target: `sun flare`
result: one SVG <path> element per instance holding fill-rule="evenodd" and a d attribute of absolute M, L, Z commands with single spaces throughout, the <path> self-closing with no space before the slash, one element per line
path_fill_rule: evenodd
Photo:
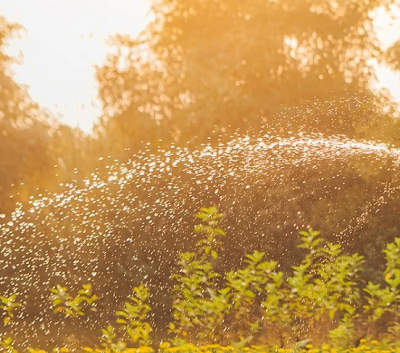
<path fill-rule="evenodd" d="M 66 123 L 77 126 L 86 131 L 90 131 L 93 123 L 101 114 L 100 104 L 97 100 L 97 84 L 94 77 L 94 66 L 102 63 L 109 49 L 106 43 L 107 38 L 116 33 L 128 33 L 132 35 L 137 33 L 145 26 L 148 4 L 143 0 L 87 0 L 83 1 L 75 0 L 63 1 L 33 0 L 15 0 L 3 2 L 0 6 L 1 14 L 11 21 L 21 24 L 25 29 L 21 39 L 12 40 L 9 50 L 15 53 L 20 51 L 23 56 L 23 65 L 15 65 L 14 69 L 17 81 L 29 86 L 29 92 L 32 98 L 59 116 Z"/>

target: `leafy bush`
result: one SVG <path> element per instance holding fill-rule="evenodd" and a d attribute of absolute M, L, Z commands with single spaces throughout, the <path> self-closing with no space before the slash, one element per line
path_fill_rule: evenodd
<path fill-rule="evenodd" d="M 327 343 L 336 348 L 344 348 L 361 344 L 362 352 L 377 349 L 377 341 L 366 341 L 376 337 L 386 344 L 385 348 L 389 353 L 391 345 L 397 345 L 400 335 L 400 237 L 383 250 L 386 260 L 386 269 L 383 275 L 384 287 L 370 281 L 364 288 L 360 279 L 364 258 L 357 254 L 344 254 L 341 245 L 327 242 L 312 228 L 300 232 L 301 238 L 298 247 L 304 251 L 303 260 L 288 273 L 279 270 L 279 264 L 272 260 L 265 260 L 266 253 L 257 251 L 246 255 L 243 261 L 244 267 L 219 274 L 216 269 L 222 239 L 226 234 L 218 225 L 223 216 L 216 207 L 202 208 L 195 216 L 203 222 L 195 227 L 195 232 L 202 235 L 202 239 L 198 241 L 194 252 L 181 253 L 178 261 L 179 271 L 171 277 L 175 282 L 173 294 L 172 319 L 169 325 L 170 342 L 161 342 L 158 348 L 161 353 L 204 351 L 210 353 L 226 351 L 243 352 L 252 351 L 268 351 L 276 353 L 294 352 L 329 353 L 328 348 L 313 349 L 310 342 L 325 348 Z M 110 324 L 101 330 L 102 334 L 98 347 L 85 347 L 82 351 L 90 353 L 153 353 L 149 315 L 151 308 L 149 304 L 150 289 L 143 283 L 133 288 L 133 293 L 116 314 L 117 329 Z M 97 296 L 93 294 L 91 284 L 84 284 L 75 296 L 69 295 L 68 288 L 58 285 L 52 289 L 50 298 L 55 313 L 74 318 L 85 315 L 87 311 L 96 311 Z M 15 294 L 8 297 L 0 297 L 5 326 L 14 318 L 14 312 L 20 305 Z M 1 337 L 0 352 L 18 353 L 11 337 Z M 54 348 L 53 352 L 67 352 L 67 348 Z M 31 348 L 30 353 L 45 352 Z M 286 346 L 293 350 L 284 350 Z"/>
<path fill-rule="evenodd" d="M 170 331 L 175 337 L 173 341 L 176 343 L 184 343 L 188 337 L 197 337 L 198 341 L 204 344 L 208 342 L 213 342 L 219 338 L 221 333 L 218 331 L 223 321 L 224 315 L 229 308 L 229 289 L 216 290 L 217 286 L 216 279 L 221 275 L 213 271 L 213 261 L 218 258 L 217 248 L 221 244 L 218 238 L 226 235 L 218 226 L 218 221 L 222 216 L 215 207 L 203 208 L 194 217 L 201 219 L 206 224 L 200 224 L 195 227 L 195 232 L 203 234 L 205 237 L 196 244 L 198 249 L 198 253 L 181 253 L 179 263 L 180 269 L 179 273 L 172 276 L 176 281 L 174 289 L 173 320 L 169 326 Z"/>
<path fill-rule="evenodd" d="M 51 294 L 50 299 L 54 308 L 54 313 L 59 313 L 63 312 L 67 317 L 73 317 L 84 316 L 84 308 L 89 307 L 91 311 L 95 311 L 95 301 L 99 298 L 95 295 L 92 295 L 92 284 L 84 284 L 75 297 L 72 297 L 68 292 L 68 288 L 58 285 L 54 288 L 50 289 Z"/>

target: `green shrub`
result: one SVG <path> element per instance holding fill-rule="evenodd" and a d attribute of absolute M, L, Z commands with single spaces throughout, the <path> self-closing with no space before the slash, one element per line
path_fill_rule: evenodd
<path fill-rule="evenodd" d="M 54 313 L 64 313 L 68 317 L 73 317 L 84 316 L 84 309 L 87 308 L 92 311 L 95 311 L 95 301 L 99 298 L 95 295 L 92 295 L 92 286 L 89 282 L 89 284 L 84 284 L 76 296 L 72 297 L 68 292 L 68 288 L 60 285 L 50 289 L 51 294 L 50 299 L 54 308 Z"/>
<path fill-rule="evenodd" d="M 218 330 L 222 325 L 225 314 L 229 308 L 229 290 L 224 288 L 219 290 L 216 281 L 221 275 L 214 271 L 213 261 L 218 258 L 217 250 L 221 243 L 218 237 L 225 236 L 225 232 L 218 227 L 218 222 L 222 217 L 215 206 L 210 208 L 201 208 L 195 217 L 204 221 L 195 227 L 195 232 L 203 234 L 204 238 L 197 242 L 197 253 L 191 252 L 181 253 L 179 262 L 180 272 L 171 276 L 176 282 L 174 289 L 173 320 L 169 326 L 170 333 L 174 335 L 173 342 L 179 344 L 195 337 L 197 341 L 202 343 L 213 342 L 219 339 L 221 334 Z"/>
<path fill-rule="evenodd" d="M 317 344 L 328 343 L 335 347 L 350 347 L 368 339 L 378 338 L 390 344 L 400 342 L 400 237 L 383 250 L 386 260 L 386 269 L 383 275 L 384 286 L 370 282 L 363 289 L 359 277 L 364 260 L 359 254 L 344 254 L 341 245 L 327 242 L 312 228 L 300 232 L 301 241 L 298 247 L 304 251 L 304 259 L 288 273 L 281 272 L 276 261 L 265 259 L 266 253 L 258 251 L 245 255 L 243 268 L 230 270 L 226 273 L 218 273 L 216 269 L 222 237 L 227 234 L 218 226 L 223 216 L 216 207 L 202 209 L 194 216 L 202 222 L 195 227 L 195 232 L 202 235 L 202 239 L 198 241 L 194 252 L 181 253 L 178 261 L 179 271 L 172 276 L 175 283 L 173 292 L 172 319 L 169 325 L 169 331 L 172 344 L 181 347 L 188 347 L 192 344 L 206 346 L 211 343 L 231 344 L 233 351 L 240 351 L 244 346 L 259 344 L 265 346 L 292 347 L 297 352 L 312 343 Z M 148 319 L 151 308 L 148 303 L 150 292 L 146 283 L 133 288 L 133 294 L 116 313 L 118 328 L 108 325 L 102 332 L 98 348 L 85 347 L 84 352 L 116 353 L 121 352 L 152 352 L 151 326 Z M 75 296 L 70 295 L 67 288 L 60 285 L 50 289 L 54 313 L 76 318 L 96 309 L 97 296 L 92 294 L 92 284 L 84 284 Z M 0 306 L 5 317 L 3 322 L 6 326 L 14 318 L 14 310 L 21 305 L 14 294 L 9 297 L 0 297 Z M 1 337 L 0 351 L 18 353 L 11 337 Z M 66 352 L 65 348 L 55 348 L 53 352 Z M 44 351 L 30 349 L 31 353 Z M 160 351 L 167 350 L 164 346 L 160 346 Z"/>

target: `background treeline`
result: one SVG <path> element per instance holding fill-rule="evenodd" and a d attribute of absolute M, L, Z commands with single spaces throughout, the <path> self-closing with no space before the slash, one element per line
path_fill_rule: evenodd
<path fill-rule="evenodd" d="M 19 28 L 2 18 L 0 22 L 0 164 L 0 213 L 12 211 L 15 200 L 25 200 L 38 188 L 55 189 L 58 184 L 73 179 L 75 167 L 85 176 L 96 168 L 97 155 L 110 156 L 114 159 L 125 160 L 149 141 L 153 149 L 160 145 L 167 148 L 172 143 L 196 148 L 213 136 L 222 135 L 226 141 L 237 128 L 243 133 L 277 127 L 279 131 L 313 131 L 382 140 L 397 145 L 399 141 L 399 125 L 387 92 L 370 93 L 370 86 L 376 78 L 373 62 L 385 63 L 395 69 L 399 67 L 399 47 L 397 43 L 384 52 L 373 28 L 375 10 L 382 7 L 389 11 L 399 4 L 388 0 L 317 1 L 211 0 L 200 1 L 152 0 L 151 5 L 152 20 L 137 39 L 122 34 L 112 39 L 115 49 L 96 73 L 100 87 L 99 96 L 105 111 L 92 136 L 86 136 L 77 130 L 57 124 L 31 100 L 25 89 L 13 81 L 10 64 L 14 60 L 5 54 L 7 39 L 18 34 Z M 360 102 L 345 103 L 346 98 L 356 95 Z M 9 201 L 8 196 L 19 192 L 19 196 Z M 330 102 L 322 107 L 314 102 Z"/>

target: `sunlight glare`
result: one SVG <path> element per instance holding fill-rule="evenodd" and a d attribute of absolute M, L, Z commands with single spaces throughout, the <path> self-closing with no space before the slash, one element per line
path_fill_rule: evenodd
<path fill-rule="evenodd" d="M 70 125 L 78 127 L 85 131 L 90 132 L 94 122 L 101 114 L 101 106 L 97 99 L 97 84 L 94 77 L 94 65 L 101 65 L 110 49 L 106 44 L 106 39 L 117 33 L 127 33 L 134 35 L 145 27 L 148 4 L 143 0 L 59 0 L 55 1 L 43 0 L 14 0 L 4 2 L 0 7 L 0 14 L 5 16 L 7 20 L 21 24 L 26 30 L 21 39 L 16 39 L 11 42 L 9 51 L 14 54 L 21 52 L 23 56 L 23 64 L 14 66 L 15 77 L 18 82 L 29 86 L 29 92 L 34 100 L 54 113 L 64 122 Z"/>

